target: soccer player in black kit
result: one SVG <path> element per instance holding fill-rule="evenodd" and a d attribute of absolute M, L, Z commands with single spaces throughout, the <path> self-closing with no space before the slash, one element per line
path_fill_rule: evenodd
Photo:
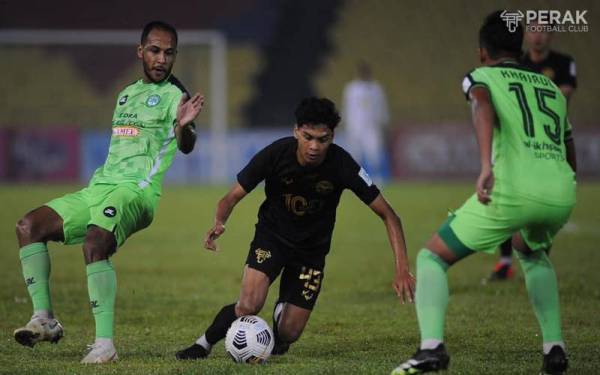
<path fill-rule="evenodd" d="M 414 278 L 410 272 L 403 231 L 400 220 L 368 175 L 343 148 L 333 143 L 334 129 L 341 120 L 332 100 L 311 97 L 302 100 L 295 112 L 296 120 L 293 136 L 279 139 L 256 154 L 249 163 L 237 176 L 237 182 L 217 205 L 214 226 L 207 234 L 204 246 L 210 250 L 216 250 L 215 240 L 225 231 L 225 224 L 235 205 L 264 179 L 266 198 L 259 210 L 255 233 L 246 262 L 239 300 L 222 308 L 204 334 L 191 346 L 176 353 L 176 359 L 197 359 L 207 357 L 213 345 L 224 338 L 229 327 L 240 316 L 257 314 L 262 309 L 271 283 L 281 274 L 279 297 L 274 307 L 273 324 L 275 343 L 273 354 L 284 354 L 301 335 L 317 299 L 322 285 L 326 255 L 330 249 L 337 208 L 343 189 L 350 189 L 384 221 L 395 258 L 395 275 L 393 286 L 401 302 L 412 301 L 414 293 Z"/>

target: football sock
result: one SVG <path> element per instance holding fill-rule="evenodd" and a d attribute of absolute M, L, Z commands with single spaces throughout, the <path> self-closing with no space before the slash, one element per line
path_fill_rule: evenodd
<path fill-rule="evenodd" d="M 541 328 L 544 343 L 559 342 L 563 341 L 561 332 L 559 299 L 556 275 L 554 269 L 550 260 L 544 251 L 537 251 L 528 256 L 517 252 L 517 256 L 520 262 L 525 277 L 526 285 L 530 300 Z"/>
<path fill-rule="evenodd" d="M 444 331 L 445 315 L 449 297 L 447 274 L 448 264 L 428 249 L 424 248 L 418 253 L 417 260 L 416 305 L 417 314 L 420 330 L 422 343 L 427 345 L 428 340 L 438 340 L 438 345 L 443 339 Z"/>
<path fill-rule="evenodd" d="M 564 351 L 565 349 L 565 345 L 563 341 L 559 341 L 555 342 L 544 342 L 543 347 L 543 354 L 545 355 L 549 353 L 554 346 L 560 346 Z"/>
<path fill-rule="evenodd" d="M 206 340 L 206 335 L 202 335 L 201 337 L 197 339 L 195 343 L 201 346 L 208 352 L 210 352 L 212 348 L 212 345 L 208 343 L 207 338 Z"/>
<path fill-rule="evenodd" d="M 87 273 L 88 287 L 90 302 L 96 325 L 96 338 L 107 338 L 112 339 L 113 335 L 114 308 L 115 302 L 117 285 L 116 280 L 116 273 L 110 260 L 102 260 L 87 265 L 86 269 Z"/>
<path fill-rule="evenodd" d="M 28 292 L 32 300 L 34 315 L 42 316 L 47 315 L 52 315 L 52 307 L 49 286 L 49 279 L 51 267 L 50 259 L 46 244 L 38 242 L 27 245 L 20 249 L 20 257 L 23 276 L 26 283 Z"/>
<path fill-rule="evenodd" d="M 427 349 L 431 350 L 432 349 L 436 349 L 442 342 L 441 340 L 433 339 L 426 339 L 421 342 L 420 349 Z"/>
<path fill-rule="evenodd" d="M 237 318 L 235 311 L 236 302 L 234 303 L 223 307 L 216 316 L 212 324 L 208 328 L 205 333 L 205 337 L 207 342 L 211 345 L 215 344 L 226 336 L 227 331 L 231 325 Z"/>

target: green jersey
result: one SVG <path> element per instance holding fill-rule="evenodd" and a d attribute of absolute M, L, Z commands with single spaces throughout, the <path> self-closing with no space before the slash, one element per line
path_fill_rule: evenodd
<path fill-rule="evenodd" d="M 467 97 L 471 88 L 478 86 L 484 86 L 489 90 L 492 103 L 496 113 L 497 119 L 493 135 L 493 169 L 495 177 L 495 189 L 509 196 L 517 196 L 558 205 L 572 205 L 575 201 L 575 179 L 574 173 L 567 161 L 565 141 L 571 138 L 571 127 L 567 117 L 567 102 L 557 86 L 547 77 L 529 70 L 514 63 L 504 63 L 499 65 L 476 68 L 463 79 L 463 90 Z"/>
<path fill-rule="evenodd" d="M 96 170 L 90 184 L 117 184 L 125 182 L 133 182 L 143 189 L 150 188 L 160 195 L 163 176 L 166 170 L 170 167 L 177 149 L 174 131 L 178 104 L 185 90 L 175 77 L 171 76 L 160 83 L 146 83 L 142 80 L 137 81 L 126 88 L 119 94 L 112 121 L 112 135 L 107 159 L 104 165 Z"/>

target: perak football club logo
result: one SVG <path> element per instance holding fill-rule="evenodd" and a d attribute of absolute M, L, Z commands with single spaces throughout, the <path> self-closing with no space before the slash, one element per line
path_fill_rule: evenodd
<path fill-rule="evenodd" d="M 111 206 L 107 206 L 109 207 L 104 208 L 103 213 L 106 216 L 112 218 L 116 216 L 117 212 L 116 208 Z"/>
<path fill-rule="evenodd" d="M 271 255 L 270 251 L 261 249 L 262 248 L 259 248 L 255 250 L 255 251 L 257 262 L 258 263 L 260 264 L 271 257 Z"/>
<path fill-rule="evenodd" d="M 158 95 L 154 94 L 150 96 L 149 96 L 146 101 L 146 105 L 149 107 L 153 107 L 159 104 L 161 99 L 162 98 Z"/>
<path fill-rule="evenodd" d="M 589 32 L 589 26 L 586 18 L 587 10 L 547 10 L 541 10 L 509 11 L 505 10 L 499 15 L 506 24 L 509 32 L 515 32 L 523 19 L 525 22 L 525 31 L 530 32 Z"/>
<path fill-rule="evenodd" d="M 128 98 L 128 95 L 126 95 L 120 98 L 118 103 L 120 104 L 118 105 L 123 105 L 127 102 Z"/>
<path fill-rule="evenodd" d="M 524 15 L 520 10 L 516 12 L 509 12 L 505 10 L 500 14 L 500 16 L 506 23 L 507 27 L 510 32 L 515 32 L 519 24 L 524 17 Z"/>

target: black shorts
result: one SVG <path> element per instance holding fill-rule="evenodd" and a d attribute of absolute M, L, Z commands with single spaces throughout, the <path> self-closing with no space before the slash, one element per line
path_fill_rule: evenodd
<path fill-rule="evenodd" d="M 249 267 L 265 273 L 269 278 L 272 284 L 281 273 L 279 297 L 279 302 L 286 302 L 309 310 L 313 309 L 320 292 L 324 275 L 325 257 L 326 252 L 320 247 L 314 249 L 314 253 L 310 252 L 300 252 L 284 244 L 272 235 L 257 230 L 254 239 L 251 244 L 246 263 Z"/>

